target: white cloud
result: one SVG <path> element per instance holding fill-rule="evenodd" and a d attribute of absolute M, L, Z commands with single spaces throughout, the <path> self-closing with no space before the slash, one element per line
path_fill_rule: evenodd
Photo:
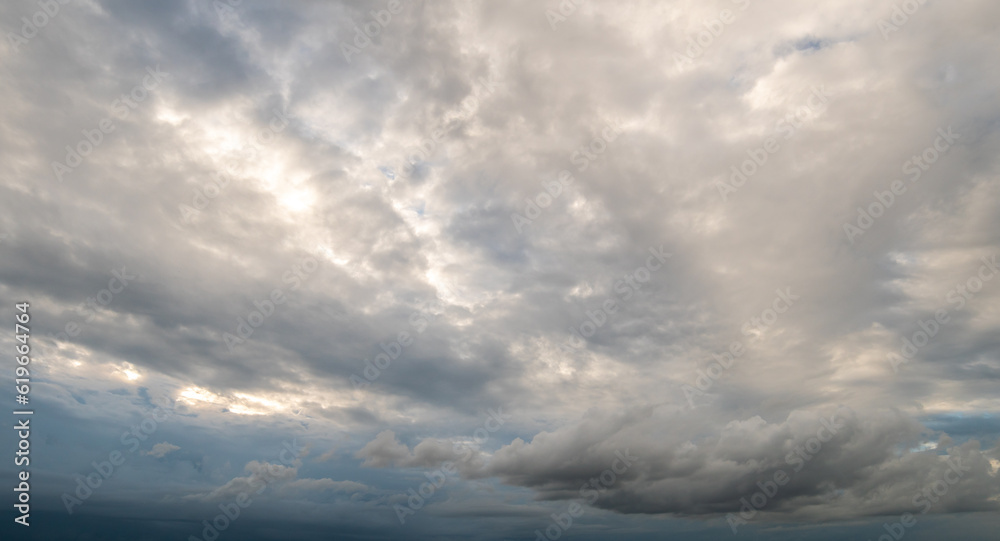
<path fill-rule="evenodd" d="M 162 442 L 154 445 L 145 454 L 159 458 L 163 458 L 167 454 L 180 449 L 180 447 L 166 442 Z"/>

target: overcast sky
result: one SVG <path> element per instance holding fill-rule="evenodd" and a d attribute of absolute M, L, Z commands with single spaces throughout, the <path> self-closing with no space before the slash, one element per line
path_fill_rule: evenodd
<path fill-rule="evenodd" d="M 760 539 L 872 539 L 896 530 L 909 539 L 993 540 L 1000 525 L 1000 126 L 1000 4 L 994 1 L 792 0 L 341 2 L 51 0 L 0 3 L 0 312 L 10 325 L 0 344 L 13 351 L 14 302 L 30 301 L 32 350 L 31 527 L 13 524 L 12 493 L 5 497 L 4 528 L 22 539 L 299 539 Z M 16 431 L 4 430 L 0 474 L 13 487 Z M 14 404 L 13 361 L 1 371 L 7 404 Z M 237 518 L 216 520 L 242 494 L 251 496 Z"/>

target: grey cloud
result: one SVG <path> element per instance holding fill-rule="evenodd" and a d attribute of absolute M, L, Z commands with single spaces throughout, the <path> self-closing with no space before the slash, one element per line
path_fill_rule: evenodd
<path fill-rule="evenodd" d="M 593 504 L 652 531 L 643 514 L 714 520 L 730 512 L 834 411 L 845 411 L 845 426 L 766 507 L 769 520 L 823 523 L 913 510 L 912 494 L 943 476 L 945 455 L 973 468 L 932 513 L 969 513 L 977 526 L 996 504 L 999 280 L 988 281 L 960 310 L 947 295 L 974 274 L 982 256 L 1000 253 L 996 58 L 995 2 L 926 3 L 887 41 L 877 28 L 893 7 L 852 0 L 818 6 L 766 0 L 750 2 L 586 2 L 553 30 L 539 2 L 408 2 L 373 42 L 347 63 L 340 48 L 385 2 L 242 2 L 226 20 L 210 2 L 71 2 L 24 47 L 0 49 L 0 299 L 31 302 L 38 399 L 54 413 L 37 438 L 56 459 L 38 470 L 56 500 L 76 471 L 112 449 L 122 430 L 141 420 L 154 389 L 174 399 L 176 432 L 165 423 L 120 473 L 123 487 L 86 504 L 103 512 L 136 494 L 134 505 L 171 500 L 194 507 L 248 486 L 263 463 L 235 476 L 224 464 L 246 464 L 265 433 L 304 433 L 344 451 L 282 474 L 289 498 L 311 498 L 320 527 L 334 508 L 356 518 L 349 531 L 393 538 L 378 527 L 402 476 L 474 453 L 425 516 L 463 515 L 446 493 L 475 493 L 471 516 L 534 516 L 524 506 L 561 505 L 626 450 L 642 458 Z M 952 318 L 897 374 L 886 359 L 940 308 Z M 60 183 L 51 168 L 104 117 L 116 128 Z M 672 58 L 724 8 L 738 15 L 690 66 L 679 69 Z M 642 263 L 650 246 L 663 246 L 675 257 L 626 301 L 615 284 Z M 852 244 L 842 229 L 897 178 L 907 189 Z M 576 179 L 520 233 L 510 220 L 563 169 Z M 747 349 L 690 410 L 682 386 L 693 385 L 736 340 Z M 479 422 L 470 412 L 500 406 L 515 416 L 488 446 L 462 447 Z M 913 183 L 904 165 L 950 125 L 962 137 Z M 767 309 L 777 287 L 789 287 L 803 298 L 760 335 L 744 334 L 743 325 Z M 774 134 L 780 149 L 724 201 L 717 187 Z M 287 298 L 232 352 L 223 340 L 277 287 Z M 358 389 L 349 381 L 405 330 L 413 339 L 368 388 Z M 170 75 L 124 119 L 111 106 L 157 64 Z M 140 276 L 86 322 L 78 307 L 97 295 L 123 265 Z M 778 124 L 806 102 L 815 86 L 827 89 L 830 103 L 785 138 Z M 579 349 L 562 346 L 608 297 L 623 305 Z M 189 224 L 180 213 L 231 162 L 239 169 Z M 623 132 L 584 168 L 572 157 L 613 120 Z M 412 176 L 386 175 L 437 130 L 447 130 Z M 37 4 L 0 5 L 3 32 L 15 32 Z M 288 127 L 247 153 L 275 110 L 288 112 Z M 309 253 L 321 266 L 295 289 L 285 274 Z M 73 321 L 82 327 L 78 336 L 49 339 Z M 484 77 L 497 83 L 488 96 L 477 90 Z"/>
<path fill-rule="evenodd" d="M 529 444 L 518 439 L 496 451 L 485 471 L 507 483 L 534 487 L 544 499 L 580 498 L 581 487 L 611 468 L 620 452 L 638 456 L 635 467 L 625 468 L 615 485 L 596 501 L 597 506 L 625 513 L 670 513 L 680 515 L 708 515 L 739 511 L 740 499 L 761 491 L 757 482 L 770 483 L 778 470 L 789 478 L 763 510 L 775 520 L 791 516 L 799 519 L 844 518 L 914 512 L 913 496 L 945 477 L 951 460 L 957 460 L 963 470 L 960 480 L 940 503 L 931 507 L 936 512 L 982 511 L 996 508 L 995 497 L 1000 481 L 990 460 L 998 450 L 982 451 L 975 440 L 955 446 L 947 436 L 941 436 L 934 451 L 909 452 L 928 431 L 897 412 L 882 412 L 866 419 L 843 408 L 825 416 L 795 411 L 783 421 L 770 423 L 759 417 L 730 422 L 714 436 L 684 440 L 685 435 L 664 419 L 646 417 L 640 421 L 611 418 L 584 422 L 574 427 L 537 435 Z"/>

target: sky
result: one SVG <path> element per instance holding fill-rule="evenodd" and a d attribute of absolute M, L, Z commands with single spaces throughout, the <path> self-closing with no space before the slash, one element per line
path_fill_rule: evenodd
<path fill-rule="evenodd" d="M 1000 3 L 932 0 L 486 1 L 43 0 L 0 3 L 0 312 L 9 325 L 0 347 L 17 351 L 16 317 L 30 315 L 30 375 L 16 373 L 16 356 L 0 373 L 10 411 L 29 409 L 30 435 L 1 431 L 4 539 L 147 540 L 456 540 L 619 539 L 870 540 L 995 539 L 1000 520 L 1000 78 Z M 22 472 L 30 473 L 29 508 L 17 508 Z M 30 445 L 30 465 L 16 462 L 18 445 Z"/>

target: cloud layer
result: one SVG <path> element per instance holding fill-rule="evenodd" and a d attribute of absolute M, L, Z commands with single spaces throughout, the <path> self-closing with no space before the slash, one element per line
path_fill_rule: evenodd
<path fill-rule="evenodd" d="M 228 534 L 280 538 L 297 522 L 304 538 L 330 531 L 365 538 L 469 536 L 531 538 L 571 501 L 586 504 L 576 535 L 711 537 L 730 530 L 726 520 L 781 470 L 789 477 L 746 526 L 779 540 L 807 527 L 815 539 L 876 535 L 887 516 L 919 514 L 916 538 L 957 531 L 967 539 L 989 539 L 1000 496 L 1000 390 L 1000 198 L 997 4 L 840 1 L 819 6 L 773 0 L 582 2 L 225 2 L 80 0 L 35 21 L 36 3 L 0 6 L 6 45 L 0 49 L 0 299 L 32 302 L 33 396 L 43 421 L 33 436 L 38 513 L 55 513 L 51 531 L 96 531 L 96 517 L 149 516 L 148 536 L 191 536 L 224 499 L 260 483 L 268 489 Z M 59 499 L 116 448 L 128 459 L 73 515 Z M 458 468 L 400 531 L 393 509 L 449 460 Z M 614 466 L 619 469 L 593 500 L 580 490 Z M 305 444 L 292 465 L 276 458 L 293 436 Z M 140 425 L 159 403 L 171 414 L 149 433 Z M 133 452 L 121 434 L 139 426 Z"/>

